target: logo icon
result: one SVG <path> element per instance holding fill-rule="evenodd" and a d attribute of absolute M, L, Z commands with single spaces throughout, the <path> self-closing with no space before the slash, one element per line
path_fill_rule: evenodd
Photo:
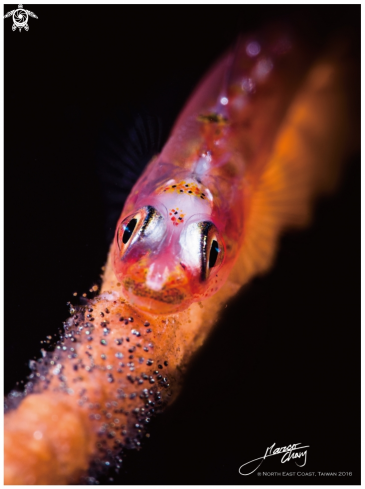
<path fill-rule="evenodd" d="M 23 5 L 19 3 L 18 8 L 18 9 L 10 11 L 4 16 L 4 19 L 9 17 L 12 16 L 13 18 L 13 23 L 12 30 L 14 31 L 18 28 L 20 32 L 23 27 L 25 31 L 29 31 L 28 21 L 28 17 L 30 16 L 37 19 L 39 18 L 32 12 L 28 10 L 23 9 Z"/>

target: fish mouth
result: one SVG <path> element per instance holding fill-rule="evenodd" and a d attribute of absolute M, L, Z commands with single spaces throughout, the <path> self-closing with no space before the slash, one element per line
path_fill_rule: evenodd
<path fill-rule="evenodd" d="M 126 291 L 133 294 L 135 296 L 143 298 L 151 299 L 158 302 L 169 305 L 180 305 L 187 297 L 186 293 L 182 290 L 175 287 L 164 287 L 160 290 L 154 290 L 148 287 L 144 283 L 136 282 L 131 278 L 129 277 L 124 279 L 123 284 Z"/>

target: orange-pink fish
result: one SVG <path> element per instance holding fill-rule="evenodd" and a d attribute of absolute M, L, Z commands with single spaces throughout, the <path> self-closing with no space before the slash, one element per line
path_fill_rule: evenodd
<path fill-rule="evenodd" d="M 265 35 L 240 39 L 234 49 L 221 58 L 200 84 L 178 119 L 162 152 L 151 161 L 134 187 L 125 205 L 117 225 L 113 247 L 115 273 L 126 297 L 139 308 L 155 313 L 165 314 L 185 309 L 192 303 L 206 298 L 217 292 L 225 282 L 237 258 L 245 233 L 245 221 L 256 186 L 265 169 L 278 127 L 307 66 L 305 55 L 298 56 L 299 46 L 293 47 L 293 41 L 288 35 L 278 31 L 266 31 Z"/>

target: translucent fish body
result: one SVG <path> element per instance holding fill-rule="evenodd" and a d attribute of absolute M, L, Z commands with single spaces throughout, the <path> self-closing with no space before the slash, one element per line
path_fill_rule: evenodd
<path fill-rule="evenodd" d="M 185 309 L 193 302 L 202 300 L 212 295 L 224 284 L 235 262 L 245 234 L 245 217 L 257 184 L 263 171 L 279 125 L 304 70 L 303 55 L 298 62 L 290 38 L 274 32 L 262 37 L 243 39 L 238 42 L 236 48 L 221 58 L 200 84 L 178 119 L 162 152 L 150 162 L 129 196 L 117 225 L 113 248 L 115 273 L 125 294 L 133 304 L 152 313 L 165 314 Z"/>

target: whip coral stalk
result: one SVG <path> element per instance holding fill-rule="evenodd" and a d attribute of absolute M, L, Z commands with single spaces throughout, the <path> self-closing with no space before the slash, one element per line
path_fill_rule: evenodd
<path fill-rule="evenodd" d="M 346 52 L 340 49 L 332 50 L 314 61 L 302 55 L 305 62 L 295 76 L 289 76 L 299 53 L 290 41 L 274 34 L 261 44 L 253 37 L 240 41 L 237 50 L 224 56 L 204 80 L 181 115 L 161 156 L 174 167 L 172 174 L 143 198 L 152 198 L 151 207 L 165 192 L 171 199 L 177 185 L 180 193 L 191 187 L 196 199 L 186 213 L 175 211 L 176 202 L 171 203 L 171 243 L 195 209 L 203 217 L 182 248 L 190 250 L 196 232 L 201 240 L 191 261 L 179 255 L 179 283 L 174 260 L 162 285 L 151 271 L 156 255 L 150 255 L 152 246 L 159 246 L 166 235 L 159 234 L 154 242 L 134 255 L 127 255 L 127 245 L 143 227 L 139 213 L 148 205 L 137 200 L 159 171 L 159 160 L 153 160 L 133 190 L 119 221 L 104 273 L 100 294 L 94 298 L 83 300 L 81 305 L 70 305 L 71 316 L 65 323 L 63 333 L 53 353 L 44 352 L 43 358 L 32 364 L 32 377 L 24 398 L 9 402 L 11 408 L 5 417 L 5 484 L 61 484 L 95 480 L 95 475 L 108 465 L 120 469 L 120 455 L 124 449 L 139 448 L 153 416 L 170 404 L 178 394 L 186 371 L 193 356 L 206 339 L 228 302 L 242 286 L 271 267 L 277 251 L 279 237 L 285 229 L 309 225 L 315 196 L 333 190 L 338 180 L 341 164 L 352 144 L 346 92 Z M 185 176 L 177 183 L 177 176 L 191 168 L 197 183 Z M 169 249 L 163 249 L 161 259 L 167 263 L 170 258 Z M 225 212 L 210 211 L 209 199 Z M 221 185 L 209 187 L 209 178 L 216 179 Z M 208 242 L 212 246 L 207 250 L 202 248 Z M 172 289 L 182 294 L 168 294 Z"/>

